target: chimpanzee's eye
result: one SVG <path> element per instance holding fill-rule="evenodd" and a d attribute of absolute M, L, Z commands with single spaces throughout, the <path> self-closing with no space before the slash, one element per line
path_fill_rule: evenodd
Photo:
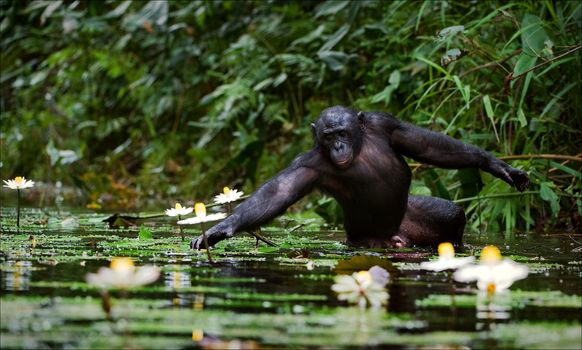
<path fill-rule="evenodd" d="M 326 142 L 327 141 L 332 141 L 333 137 L 333 136 L 332 134 L 329 134 L 325 135 Z"/>
<path fill-rule="evenodd" d="M 349 134 L 345 131 L 341 131 L 338 133 L 339 137 L 344 138 L 346 138 L 348 135 Z"/>

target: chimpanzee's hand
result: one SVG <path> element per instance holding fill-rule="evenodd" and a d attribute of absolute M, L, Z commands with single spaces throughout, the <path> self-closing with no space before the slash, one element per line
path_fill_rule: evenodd
<path fill-rule="evenodd" d="M 491 167 L 491 173 L 496 176 L 500 178 L 508 183 L 513 186 L 521 192 L 523 192 L 529 185 L 530 181 L 528 176 L 526 172 L 512 167 L 507 164 L 508 163 L 500 162 Z"/>
<path fill-rule="evenodd" d="M 234 231 L 231 226 L 224 221 L 214 226 L 206 232 L 206 236 L 208 241 L 208 245 L 212 246 L 221 241 L 231 237 L 234 235 Z M 192 249 L 205 249 L 206 247 L 204 240 L 204 236 L 200 234 L 200 236 L 192 241 L 190 245 Z"/>
<path fill-rule="evenodd" d="M 513 184 L 520 192 L 523 192 L 529 185 L 530 181 L 528 176 L 526 172 L 518 169 L 512 168 L 511 167 L 509 171 L 509 176 L 511 177 Z"/>

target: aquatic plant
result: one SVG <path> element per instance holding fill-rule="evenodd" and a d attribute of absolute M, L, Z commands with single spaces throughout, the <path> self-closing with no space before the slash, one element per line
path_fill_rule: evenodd
<path fill-rule="evenodd" d="M 117 257 L 112 260 L 109 268 L 105 267 L 101 267 L 97 273 L 89 273 L 85 276 L 88 283 L 105 289 L 115 288 L 122 289 L 127 289 L 137 287 L 151 283 L 157 280 L 160 274 L 159 268 L 152 266 L 146 266 L 136 267 L 132 259 L 125 257 Z"/>
<path fill-rule="evenodd" d="M 477 286 L 479 290 L 486 291 L 489 296 L 506 290 L 516 281 L 527 277 L 529 268 L 525 265 L 517 263 L 508 258 L 502 259 L 500 251 L 496 246 L 485 246 L 481 252 L 481 262 L 476 265 L 466 266 L 456 271 L 454 275 L 455 280 L 461 282 L 466 282 L 477 281 Z"/>
<path fill-rule="evenodd" d="M 229 189 L 231 188 L 225 186 L 223 189 L 223 193 L 221 193 L 215 196 L 215 203 L 220 204 L 227 204 L 227 208 L 228 214 L 232 214 L 232 202 L 234 202 L 241 198 L 243 196 L 244 192 L 236 190 L 237 189 Z"/>
<path fill-rule="evenodd" d="M 184 207 L 179 203 L 175 203 L 175 207 L 174 208 L 166 209 L 165 211 L 165 215 L 172 217 L 178 216 L 178 221 L 182 220 L 180 216 L 189 214 L 193 211 L 193 207 Z M 182 227 L 179 227 L 179 230 L 182 241 L 184 240 L 184 236 L 183 234 Z"/>
<path fill-rule="evenodd" d="M 35 181 L 27 180 L 23 177 L 18 176 L 13 179 L 7 180 L 3 180 L 4 183 L 4 187 L 6 187 L 17 191 L 17 227 L 19 227 L 20 217 L 20 190 L 33 187 Z"/>
<path fill-rule="evenodd" d="M 194 210 L 196 217 L 178 221 L 178 224 L 182 225 L 187 224 L 200 224 L 208 257 L 209 262 L 213 263 L 205 230 L 204 223 L 207 222 L 214 221 L 222 219 L 226 217 L 226 213 L 218 213 L 207 215 L 206 208 L 203 202 L 199 202 L 195 204 Z"/>
<path fill-rule="evenodd" d="M 102 309 L 106 314 L 108 319 L 111 319 L 111 311 L 112 307 L 111 300 L 108 289 L 120 289 L 125 290 L 137 287 L 151 283 L 159 279 L 160 271 L 157 267 L 151 266 L 146 266 L 136 267 L 132 259 L 125 257 L 117 257 L 112 259 L 111 263 L 109 268 L 105 267 L 101 267 L 97 273 L 88 273 L 86 276 L 86 283 L 103 288 L 101 294 L 102 302 Z"/>
<path fill-rule="evenodd" d="M 338 294 L 338 300 L 345 300 L 351 304 L 357 304 L 360 308 L 364 308 L 368 305 L 375 308 L 385 305 L 389 297 L 385 287 L 389 278 L 389 273 L 384 269 L 378 266 L 375 266 L 367 270 L 355 272 L 351 275 L 340 275 L 335 278 L 335 284 L 332 285 L 331 289 Z"/>
<path fill-rule="evenodd" d="M 226 213 L 218 213 L 206 215 L 206 206 L 202 203 L 196 203 L 195 208 L 196 217 L 185 219 L 178 221 L 178 225 L 187 225 L 200 224 L 220 220 L 226 218 Z"/>
<path fill-rule="evenodd" d="M 180 219 L 182 215 L 186 215 L 191 213 L 193 211 L 193 207 L 184 207 L 179 203 L 175 203 L 175 207 L 174 208 L 166 209 L 165 211 L 165 215 L 173 217 L 176 216 Z"/>
<path fill-rule="evenodd" d="M 475 258 L 472 256 L 468 257 L 456 258 L 454 248 L 452 244 L 448 242 L 439 244 L 438 249 L 439 258 L 435 260 L 420 263 L 420 267 L 425 270 L 435 271 L 439 271 L 457 269 L 470 263 L 474 261 Z"/>

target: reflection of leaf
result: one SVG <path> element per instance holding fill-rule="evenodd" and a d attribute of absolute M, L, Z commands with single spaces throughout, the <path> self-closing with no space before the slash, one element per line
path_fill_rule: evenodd
<path fill-rule="evenodd" d="M 335 269 L 337 274 L 350 274 L 355 271 L 368 270 L 372 267 L 377 265 L 383 268 L 393 275 L 399 273 L 399 270 L 395 268 L 390 260 L 376 256 L 355 256 L 347 260 L 342 260 L 338 261 Z"/>

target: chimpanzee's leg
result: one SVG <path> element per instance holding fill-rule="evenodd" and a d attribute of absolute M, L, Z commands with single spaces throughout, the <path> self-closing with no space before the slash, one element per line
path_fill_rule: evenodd
<path fill-rule="evenodd" d="M 408 207 L 400 227 L 398 234 L 392 237 L 392 245 L 396 247 L 414 246 L 435 246 L 442 242 L 461 243 L 465 225 L 465 215 L 463 209 L 450 201 L 434 197 L 416 196 L 410 196 L 408 200 Z"/>

